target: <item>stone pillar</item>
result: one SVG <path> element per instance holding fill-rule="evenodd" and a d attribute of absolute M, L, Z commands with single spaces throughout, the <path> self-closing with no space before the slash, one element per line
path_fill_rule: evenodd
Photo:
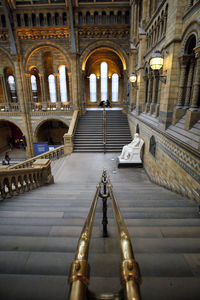
<path fill-rule="evenodd" d="M 150 73 L 150 75 L 148 75 L 149 82 L 148 89 L 148 96 L 146 105 L 145 112 L 148 112 L 150 108 L 150 105 L 152 101 L 152 97 L 153 85 L 153 77 Z"/>
<path fill-rule="evenodd" d="M 184 85 L 186 76 L 187 60 L 186 61 L 185 57 L 181 57 L 180 60 L 181 65 L 180 80 L 179 86 L 178 99 L 177 108 L 179 108 L 183 106 L 184 90 Z"/>
<path fill-rule="evenodd" d="M 39 74 L 40 87 L 41 91 L 42 106 L 45 110 L 47 107 L 47 100 L 46 91 L 44 79 L 44 74 Z"/>
<path fill-rule="evenodd" d="M 152 100 L 152 101 L 150 105 L 150 114 L 153 114 L 155 110 L 156 102 L 157 104 L 158 88 L 158 81 L 159 79 L 157 73 L 156 75 L 156 71 L 154 71 L 153 82 Z"/>
<path fill-rule="evenodd" d="M 72 98 L 72 74 L 70 73 L 66 74 L 68 75 L 68 92 L 67 90 L 68 94 L 68 102 L 70 102 L 70 105 L 73 105 Z"/>
<path fill-rule="evenodd" d="M 192 83 L 194 68 L 194 60 L 191 60 L 189 72 L 188 77 L 186 90 L 185 99 L 184 107 L 187 108 L 189 107 L 191 95 Z"/>
<path fill-rule="evenodd" d="M 28 98 L 26 84 L 26 80 L 24 74 L 23 68 L 22 57 L 18 55 L 14 61 L 15 72 L 16 82 L 16 87 L 18 95 L 18 102 L 19 100 L 21 106 L 22 116 L 23 119 L 25 132 L 22 133 L 26 136 L 27 145 L 26 149 L 26 153 L 28 157 L 29 157 L 34 155 L 33 144 L 32 136 L 33 136 L 32 132 L 31 119 L 29 112 L 28 106 L 28 102 L 25 100 Z"/>
<path fill-rule="evenodd" d="M 197 110 L 198 108 L 198 103 L 200 95 L 200 47 L 199 45 L 196 49 L 195 47 L 195 54 L 196 62 L 194 74 L 194 77 L 193 82 L 194 80 L 193 88 L 193 92 L 191 102 L 190 110 Z"/>
<path fill-rule="evenodd" d="M 82 102 L 80 104 L 81 108 L 81 114 L 84 114 L 85 113 L 86 103 L 86 96 L 85 81 L 85 71 L 81 71 L 81 75 L 80 88 L 82 92 L 82 97 L 80 101 Z M 97 85 L 97 81 L 96 79 L 96 83 Z"/>
<path fill-rule="evenodd" d="M 28 105 L 29 109 L 32 109 L 32 103 L 34 106 L 33 101 L 33 97 L 31 96 L 33 96 L 32 92 L 31 81 L 31 74 L 26 73 L 25 75 L 26 79 L 26 83 L 27 91 L 28 99 L 27 97 Z"/>
<path fill-rule="evenodd" d="M 71 66 L 71 70 L 72 78 L 71 76 L 72 88 L 72 97 L 73 105 L 74 109 L 77 109 L 78 107 L 78 83 L 77 76 L 78 78 L 77 65 L 77 55 L 76 53 L 72 53 L 71 56 L 72 65 Z"/>
<path fill-rule="evenodd" d="M 107 98 L 111 101 L 112 99 L 112 77 L 108 77 L 108 94 Z"/>
<path fill-rule="evenodd" d="M 5 111 L 9 111 L 9 99 L 7 93 L 6 84 L 5 79 L 3 74 L 0 74 L 0 80 L 2 85 L 3 95 L 4 99 Z"/>
<path fill-rule="evenodd" d="M 57 105 L 55 106 L 60 107 L 61 105 L 60 106 L 61 102 L 60 87 L 60 80 L 59 73 L 54 73 L 56 88 L 56 92 L 57 98 L 56 96 L 57 100 Z"/>

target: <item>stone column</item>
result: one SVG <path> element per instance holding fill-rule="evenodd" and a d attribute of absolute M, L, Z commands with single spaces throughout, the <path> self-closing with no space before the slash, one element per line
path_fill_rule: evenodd
<path fill-rule="evenodd" d="M 185 84 L 187 73 L 187 64 L 188 60 L 186 56 L 183 56 L 179 58 L 180 64 L 180 74 L 179 87 L 177 104 L 174 109 L 173 118 L 172 122 L 174 126 L 185 114 L 184 101 Z"/>
<path fill-rule="evenodd" d="M 176 107 L 179 108 L 183 106 L 184 90 L 184 85 L 186 76 L 187 60 L 186 61 L 185 57 L 181 57 L 180 60 L 181 65 L 180 80 L 179 87 L 178 98 L 178 102 Z"/>
<path fill-rule="evenodd" d="M 150 105 L 152 101 L 152 97 L 153 85 L 153 77 L 152 75 L 148 75 L 149 80 L 148 91 L 148 96 L 146 105 L 145 112 L 148 112 L 150 108 Z"/>
<path fill-rule="evenodd" d="M 68 91 L 67 89 L 68 97 L 68 102 L 70 102 L 70 106 L 73 106 L 72 95 L 72 73 L 69 73 L 67 74 L 68 78 Z"/>
<path fill-rule="evenodd" d="M 188 77 L 186 90 L 185 99 L 184 108 L 188 108 L 189 107 L 191 95 L 192 83 L 194 68 L 194 60 L 191 60 L 189 72 Z"/>
<path fill-rule="evenodd" d="M 72 53 L 71 56 L 72 63 L 71 67 L 71 71 L 72 77 L 71 76 L 72 88 L 72 98 L 74 109 L 77 109 L 78 107 L 78 80 L 77 63 L 78 65 L 77 59 L 77 55 L 76 53 Z"/>
<path fill-rule="evenodd" d="M 200 46 L 197 48 L 196 49 L 195 53 L 196 62 L 194 76 L 193 82 L 194 80 L 193 88 L 193 92 L 191 102 L 190 110 L 197 110 L 198 106 L 198 102 L 200 94 Z"/>
<path fill-rule="evenodd" d="M 25 75 L 26 79 L 27 93 L 28 97 L 27 101 L 28 99 L 28 106 L 31 111 L 32 107 L 33 106 L 34 106 L 32 94 L 31 79 L 31 74 L 26 73 Z"/>
<path fill-rule="evenodd" d="M 44 79 L 44 74 L 39 74 L 40 87 L 41 91 L 42 106 L 45 110 L 47 107 L 47 100 L 46 91 Z"/>
<path fill-rule="evenodd" d="M 84 114 L 85 113 L 86 103 L 86 97 L 85 82 L 85 71 L 81 71 L 81 77 L 80 86 L 82 93 L 82 97 L 80 101 L 82 102 L 80 104 L 81 108 L 81 114 Z M 96 81 L 96 86 L 97 84 L 97 79 Z"/>
<path fill-rule="evenodd" d="M 150 114 L 153 114 L 155 110 L 155 106 L 157 102 L 158 88 L 158 75 L 156 71 L 154 71 L 153 82 L 152 100 L 152 101 L 150 105 Z"/>
<path fill-rule="evenodd" d="M 9 99 L 7 93 L 6 84 L 5 79 L 3 74 L 0 74 L 0 80 L 2 85 L 3 95 L 4 99 L 5 111 L 9 111 Z"/>
<path fill-rule="evenodd" d="M 59 108 L 61 107 L 61 102 L 60 87 L 60 80 L 59 73 L 54 73 L 56 87 L 57 103 L 56 107 L 60 107 Z"/>
<path fill-rule="evenodd" d="M 14 61 L 15 72 L 16 82 L 16 86 L 18 97 L 18 101 L 20 102 L 22 114 L 22 118 L 24 123 L 24 127 L 25 131 L 23 133 L 26 137 L 27 144 L 26 151 L 28 157 L 32 156 L 34 155 L 33 144 L 32 135 L 33 137 L 31 122 L 31 117 L 28 108 L 28 102 L 25 100 L 28 98 L 26 84 L 26 80 L 24 74 L 23 65 L 21 56 L 17 56 L 15 60 Z"/>

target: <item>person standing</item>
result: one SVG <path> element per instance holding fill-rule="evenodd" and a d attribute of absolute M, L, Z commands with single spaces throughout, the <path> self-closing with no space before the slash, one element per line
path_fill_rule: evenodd
<path fill-rule="evenodd" d="M 9 155 L 7 151 L 5 154 L 5 160 L 6 160 L 8 165 L 10 165 L 10 163 L 11 157 L 10 159 Z"/>

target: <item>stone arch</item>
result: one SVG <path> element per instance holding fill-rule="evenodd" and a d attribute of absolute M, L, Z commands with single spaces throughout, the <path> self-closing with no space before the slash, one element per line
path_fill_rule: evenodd
<path fill-rule="evenodd" d="M 184 51 L 186 47 L 186 45 L 190 37 L 190 36 L 194 35 L 196 39 L 197 42 L 197 44 L 200 39 L 200 37 L 198 33 L 198 26 L 200 25 L 199 22 L 198 22 L 194 20 L 193 22 L 192 22 L 187 26 L 182 34 L 181 40 L 181 44 L 180 55 L 184 54 Z"/>
<path fill-rule="evenodd" d="M 7 119 L 3 116 L 0 116 L 0 123 L 1 121 L 8 122 L 9 122 L 16 126 L 20 129 L 23 134 L 25 130 L 24 126 L 23 128 L 22 126 L 18 121 L 14 121 L 11 119 Z"/>
<path fill-rule="evenodd" d="M 60 116 L 58 117 L 56 116 L 50 117 L 51 116 L 48 116 L 44 117 L 41 121 L 41 119 L 34 123 L 33 128 L 33 136 L 35 141 L 37 136 L 38 131 L 42 124 L 43 124 L 47 121 L 55 120 L 58 121 L 62 121 L 60 122 L 64 123 L 69 129 L 70 123 L 71 122 L 65 119 Z"/>
<path fill-rule="evenodd" d="M 80 57 L 80 65 L 83 71 L 85 70 L 85 67 L 88 59 L 97 49 L 106 48 L 114 52 L 118 55 L 122 62 L 124 72 L 126 70 L 127 70 L 128 61 L 128 57 L 124 50 L 120 48 L 120 46 L 112 42 L 108 41 L 104 40 L 106 41 L 100 41 L 93 43 L 86 48 L 82 53 Z"/>
<path fill-rule="evenodd" d="M 24 55 L 24 59 L 23 62 L 24 68 L 26 71 L 27 73 L 28 69 L 27 71 L 28 62 L 32 55 L 37 51 L 43 48 L 48 47 L 54 48 L 61 52 L 64 56 L 66 59 L 66 65 L 69 71 L 71 70 L 71 61 L 69 53 L 61 46 L 53 42 L 38 42 L 31 46 L 27 49 Z"/>

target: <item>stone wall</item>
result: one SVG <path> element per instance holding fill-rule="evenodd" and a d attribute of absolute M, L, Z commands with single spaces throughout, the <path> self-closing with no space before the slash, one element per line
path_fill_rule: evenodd
<path fill-rule="evenodd" d="M 139 125 L 140 135 L 143 140 L 144 138 L 145 145 L 144 149 L 143 158 L 144 167 L 151 180 L 156 183 L 173 191 L 177 192 L 194 200 L 200 203 L 200 161 L 198 157 L 182 147 L 168 137 L 153 129 L 142 122 L 131 114 L 129 114 L 129 122 L 132 134 L 136 132 L 136 128 L 137 124 Z M 151 154 L 149 150 L 150 144 L 150 138 L 154 135 L 156 143 L 155 153 L 155 157 Z"/>

